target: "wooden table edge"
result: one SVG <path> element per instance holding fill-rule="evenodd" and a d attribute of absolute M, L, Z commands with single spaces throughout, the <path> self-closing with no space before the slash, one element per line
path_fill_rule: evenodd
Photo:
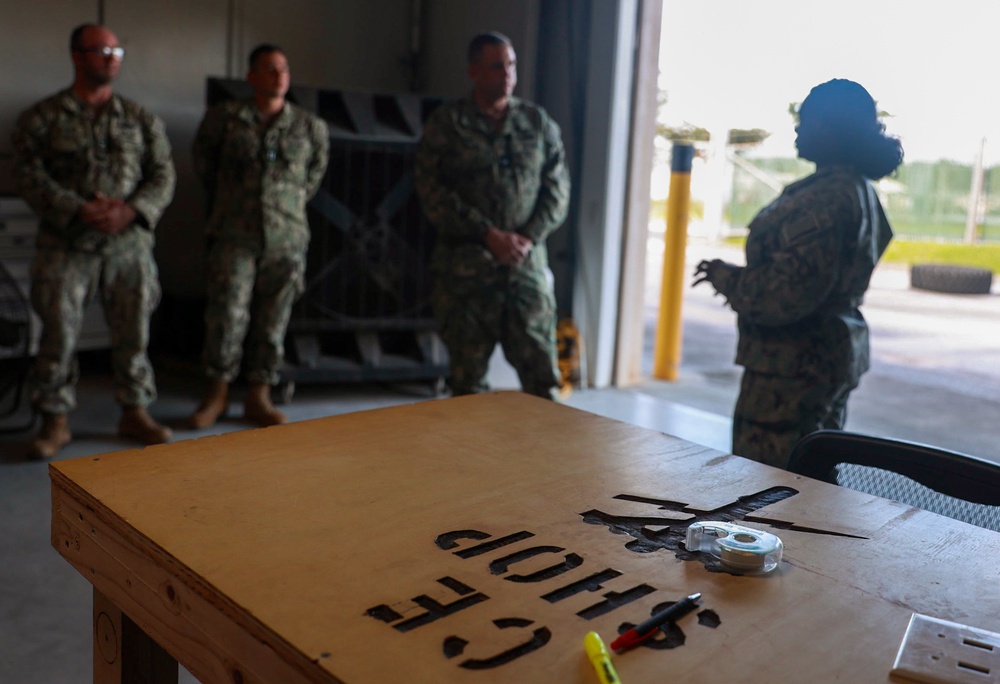
<path fill-rule="evenodd" d="M 127 653 L 122 652 L 122 634 L 130 630 L 102 600 L 109 601 L 168 654 L 206 684 L 217 682 L 248 684 L 259 682 L 337 684 L 341 681 L 201 579 L 197 575 L 104 506 L 60 471 L 58 462 L 49 465 L 52 502 L 51 542 L 56 551 L 94 586 L 95 682 L 100 671 L 112 672 L 130 667 Z M 101 632 L 101 622 L 111 618 L 119 648 L 108 650 L 108 631 Z M 155 679 L 151 682 L 176 681 L 176 663 L 173 678 Z M 105 678 L 99 681 L 125 681 Z"/>

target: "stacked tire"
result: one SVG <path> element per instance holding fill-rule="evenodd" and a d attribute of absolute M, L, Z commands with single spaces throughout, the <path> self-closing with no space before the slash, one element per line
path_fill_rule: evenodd
<path fill-rule="evenodd" d="M 913 264 L 911 268 L 911 287 L 915 289 L 954 294 L 987 294 L 991 292 L 993 274 L 989 269 L 961 266 L 938 264 Z"/>

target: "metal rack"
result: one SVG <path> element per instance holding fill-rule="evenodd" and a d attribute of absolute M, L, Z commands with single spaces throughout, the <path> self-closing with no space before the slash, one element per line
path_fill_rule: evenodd
<path fill-rule="evenodd" d="M 323 118 L 330 128 L 330 161 L 325 178 L 308 211 L 312 236 L 307 257 L 306 291 L 293 310 L 286 341 L 287 357 L 281 392 L 288 400 L 296 383 L 364 381 L 406 382 L 428 381 L 439 391 L 447 374 L 447 356 L 430 309 L 429 259 L 434 237 L 432 228 L 423 217 L 413 187 L 413 161 L 425 118 L 441 100 L 410 94 L 377 94 L 292 87 L 288 99 Z M 248 94 L 247 85 L 243 81 L 210 79 L 208 85 L 209 104 Z"/>
<path fill-rule="evenodd" d="M 27 299 L 28 282 L 18 282 L 7 266 L 11 264 L 28 263 L 33 253 L 33 241 L 37 228 L 37 220 L 21 200 L 0 198 L 0 419 L 15 415 L 21 407 L 25 391 L 25 381 L 30 367 L 33 348 L 37 343 L 36 329 Z M 25 430 L 34 424 L 33 414 L 26 423 L 0 427 L 0 434 Z"/>

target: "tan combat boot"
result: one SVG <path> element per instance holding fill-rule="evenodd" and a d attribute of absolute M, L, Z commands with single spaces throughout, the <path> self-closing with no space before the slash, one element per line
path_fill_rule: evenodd
<path fill-rule="evenodd" d="M 213 382 L 198 408 L 188 421 L 191 429 L 204 429 L 210 427 L 216 423 L 220 417 L 224 416 L 228 409 L 228 383 L 221 381 Z"/>
<path fill-rule="evenodd" d="M 158 423 L 150 416 L 145 408 L 140 406 L 123 407 L 123 414 L 119 424 L 118 433 L 121 437 L 135 440 L 147 445 L 163 444 L 170 440 L 173 433 L 169 428 Z"/>
<path fill-rule="evenodd" d="M 61 448 L 70 442 L 72 438 L 68 425 L 68 419 L 66 414 L 55 414 L 42 412 L 42 425 L 37 435 L 30 445 L 29 454 L 32 458 L 41 459 L 50 459 L 55 457 Z"/>
<path fill-rule="evenodd" d="M 270 397 L 270 386 L 266 384 L 249 384 L 245 398 L 244 409 L 244 418 L 263 427 L 286 423 L 286 416 L 272 404 Z"/>

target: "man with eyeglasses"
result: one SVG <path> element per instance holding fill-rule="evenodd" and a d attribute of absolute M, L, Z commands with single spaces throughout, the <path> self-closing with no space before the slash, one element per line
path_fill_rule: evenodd
<path fill-rule="evenodd" d="M 284 339 L 293 303 L 304 290 L 306 252 L 310 237 L 305 204 L 317 192 L 328 164 L 329 132 L 323 120 L 286 100 L 290 84 L 288 59 L 277 45 L 261 44 L 250 52 L 247 77 L 253 97 L 221 103 L 207 111 L 193 144 L 193 164 L 205 190 L 208 208 L 207 301 L 205 314 L 206 334 L 203 359 L 210 386 L 188 424 L 196 430 L 212 425 L 227 411 L 229 386 L 242 369 L 247 383 L 243 418 L 262 427 L 284 423 L 287 417 L 270 401 L 271 387 L 278 383 L 284 358 Z"/>
<path fill-rule="evenodd" d="M 505 356 L 517 372 L 524 392 L 547 398 L 557 398 L 560 376 L 557 364 L 556 308 L 544 240 L 565 221 L 570 195 L 570 182 L 559 127 L 542 108 L 512 95 L 517 80 L 516 57 L 508 37 L 491 31 L 472 38 L 467 51 L 468 71 L 473 87 L 468 97 L 439 106 L 427 120 L 416 159 L 415 184 L 425 214 L 438 233 L 431 263 L 435 278 L 432 302 L 440 333 L 449 354 L 451 390 L 456 395 L 487 391 L 488 360 L 499 341 Z"/>
<path fill-rule="evenodd" d="M 174 194 L 175 172 L 163 121 L 139 105 L 114 93 L 112 89 L 125 53 L 114 33 L 101 25 L 85 24 L 73 30 L 69 43 L 75 78 L 70 87 L 42 101 L 22 113 L 13 132 L 14 172 L 22 196 L 40 217 L 37 252 L 31 268 L 33 307 L 43 324 L 31 382 L 33 407 L 41 413 L 42 425 L 28 452 L 35 458 L 52 458 L 72 439 L 67 414 L 76 407 L 77 349 L 85 307 L 96 295 L 101 301 L 110 333 L 116 399 L 123 411 L 118 430 L 120 436 L 148 445 L 168 442 L 172 431 L 154 420 L 146 410 L 156 397 L 154 373 L 147 354 L 150 317 L 160 298 L 158 271 L 153 256 L 154 228 Z"/>

